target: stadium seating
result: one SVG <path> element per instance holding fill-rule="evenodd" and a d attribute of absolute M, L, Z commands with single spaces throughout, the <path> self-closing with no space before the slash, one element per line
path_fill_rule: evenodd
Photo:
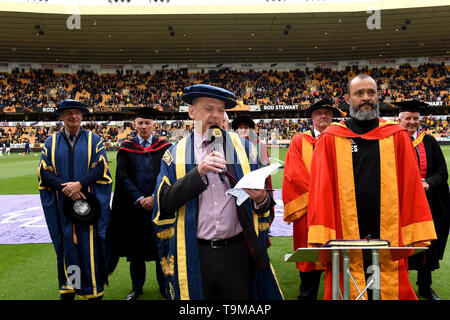
<path fill-rule="evenodd" d="M 163 69 L 154 73 L 140 73 L 129 70 L 119 71 L 113 74 L 97 74 L 91 71 L 79 71 L 75 74 L 59 74 L 47 69 L 14 70 L 10 73 L 0 73 L 0 110 L 6 112 L 18 109 L 31 112 L 33 106 L 53 105 L 65 98 L 70 97 L 84 102 L 91 106 L 117 106 L 134 107 L 152 105 L 163 111 L 176 112 L 183 103 L 180 98 L 183 88 L 194 83 L 207 83 L 226 88 L 236 93 L 240 100 L 234 111 L 247 111 L 249 105 L 299 105 L 305 109 L 316 99 L 328 97 L 338 105 L 342 105 L 348 79 L 360 73 L 371 74 L 378 82 L 382 102 L 390 103 L 406 99 L 419 99 L 431 102 L 441 101 L 445 105 L 450 105 L 450 67 L 442 64 L 426 64 L 416 67 L 403 65 L 398 68 L 369 68 L 348 67 L 341 71 L 319 68 L 312 70 L 296 70 L 281 72 L 273 70 L 259 71 L 250 70 L 246 72 L 226 69 L 204 72 L 188 73 L 186 69 L 174 70 Z M 34 144 L 43 143 L 50 134 L 60 129 L 60 125 L 52 127 L 0 127 L 0 140 L 8 139 L 12 143 L 23 143 L 27 140 Z M 120 127 L 88 122 L 85 126 L 101 136 L 108 145 L 118 145 L 124 139 L 133 134 L 133 124 L 126 121 L 124 126 Z M 280 139 L 290 139 L 298 132 L 306 129 L 309 120 L 303 118 L 298 121 L 273 119 L 269 122 L 258 121 L 257 129 L 278 130 Z M 449 119 L 426 117 L 421 121 L 422 130 L 437 137 L 449 137 L 448 128 Z M 158 122 L 155 132 L 176 140 L 179 133 L 175 129 L 191 129 L 186 122 L 178 121 L 172 123 Z"/>
<path fill-rule="evenodd" d="M 425 64 L 417 67 L 406 65 L 401 66 L 397 69 L 389 68 L 366 68 L 350 67 L 341 71 L 319 68 L 304 71 L 296 70 L 281 72 L 272 70 L 264 71 L 255 71 L 251 70 L 246 72 L 226 69 L 201 73 L 188 73 L 186 69 L 174 70 L 161 70 L 154 73 L 140 73 L 129 70 L 108 74 L 98 75 L 91 71 L 79 71 L 75 74 L 56 74 L 51 70 L 42 69 L 29 71 L 16 69 L 11 73 L 0 73 L 0 110 L 5 111 L 13 111 L 19 108 L 25 109 L 38 106 L 52 105 L 67 97 L 83 101 L 92 106 L 116 106 L 135 107 L 155 104 L 161 111 L 176 112 L 183 103 L 180 98 L 183 88 L 194 83 L 207 83 L 226 88 L 236 93 L 240 100 L 236 110 L 245 110 L 250 105 L 300 105 L 305 109 L 314 99 L 331 98 L 338 105 L 342 105 L 348 78 L 361 73 L 367 73 L 377 79 L 381 93 L 381 102 L 389 103 L 404 99 L 420 99 L 431 102 L 442 101 L 444 105 L 450 104 L 449 92 L 450 84 L 450 66 L 435 64 Z"/>
<path fill-rule="evenodd" d="M 51 127 L 38 126 L 22 127 L 19 125 L 16 127 L 0 127 L 0 141 L 9 140 L 11 144 L 22 144 L 28 139 L 33 146 L 39 147 L 39 144 L 44 143 L 45 139 L 57 130 L 61 129 L 61 124 Z M 261 120 L 256 122 L 256 130 L 258 134 L 263 128 L 267 132 L 279 132 L 275 139 L 284 140 L 290 140 L 295 134 L 309 129 L 310 122 L 309 119 L 297 119 L 293 120 L 279 119 L 274 119 L 268 122 Z M 94 121 L 83 124 L 83 127 L 91 130 L 100 136 L 107 146 L 119 146 L 121 141 L 131 137 L 135 134 L 133 122 L 124 122 L 122 126 L 95 123 Z M 157 121 L 155 128 L 154 134 L 166 136 L 170 141 L 177 141 L 183 132 L 191 130 L 191 126 L 185 121 L 175 121 L 171 123 L 164 121 Z M 443 138 L 450 137 L 449 127 L 450 117 L 443 119 L 438 119 L 434 117 L 425 117 L 420 121 L 421 130 L 438 138 Z"/>

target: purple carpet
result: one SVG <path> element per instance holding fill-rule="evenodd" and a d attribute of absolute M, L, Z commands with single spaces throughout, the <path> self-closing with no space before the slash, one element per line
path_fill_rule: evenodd
<path fill-rule="evenodd" d="M 40 243 L 50 243 L 51 241 L 42 208 L 39 195 L 37 194 L 30 195 L 0 195 L 0 244 L 17 244 Z"/>
<path fill-rule="evenodd" d="M 292 224 L 288 225 L 283 219 L 284 212 L 284 208 L 281 193 L 281 189 L 274 189 L 274 199 L 277 203 L 275 207 L 275 217 L 270 228 L 270 235 L 274 237 L 285 236 L 292 236 Z"/>
<path fill-rule="evenodd" d="M 0 244 L 18 244 L 41 243 L 51 243 L 51 242 L 42 208 L 38 194 L 30 195 L 0 195 Z M 275 237 L 280 236 L 292 236 L 292 225 L 287 225 L 283 220 L 283 204 L 281 198 L 281 189 L 274 190 L 274 198 L 277 203 L 275 210 L 275 218 L 270 229 L 270 235 Z"/>

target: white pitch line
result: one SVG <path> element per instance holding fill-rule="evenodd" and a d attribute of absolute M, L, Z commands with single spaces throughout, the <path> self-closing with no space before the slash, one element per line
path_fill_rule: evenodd
<path fill-rule="evenodd" d="M 275 157 L 270 157 L 269 159 L 270 161 L 274 160 L 280 162 L 278 163 L 283 163 L 284 165 L 285 162 Z"/>

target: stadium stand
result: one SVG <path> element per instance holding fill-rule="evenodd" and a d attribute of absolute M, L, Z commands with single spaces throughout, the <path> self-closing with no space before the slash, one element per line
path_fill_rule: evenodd
<path fill-rule="evenodd" d="M 46 141 L 44 140 L 54 132 L 61 129 L 61 123 L 51 126 L 31 126 L 23 127 L 19 124 L 15 127 L 0 127 L 0 147 L 4 147 L 3 145 L 7 142 L 11 144 L 18 145 L 23 144 L 28 140 L 33 147 L 37 148 Z M 308 119 L 273 119 L 266 121 L 262 120 L 256 121 L 256 134 L 271 133 L 270 139 L 285 141 L 291 139 L 296 133 L 308 130 L 310 123 Z M 90 122 L 83 124 L 83 128 L 88 128 L 100 136 L 107 147 L 118 147 L 123 140 L 134 136 L 135 132 L 133 122 L 124 121 L 123 123 L 111 125 L 106 123 Z M 156 121 L 154 134 L 160 136 L 166 136 L 168 140 L 174 142 L 179 140 L 185 132 L 191 130 L 191 125 L 190 121 L 177 120 L 179 121 Z M 420 120 L 421 131 L 431 134 L 437 138 L 446 138 L 450 137 L 449 127 L 450 117 L 441 117 L 427 116 Z"/>
<path fill-rule="evenodd" d="M 343 98 L 349 78 L 362 73 L 369 74 L 378 80 L 381 91 L 380 103 L 389 105 L 393 102 L 408 99 L 417 99 L 429 102 L 438 102 L 447 107 L 450 103 L 450 65 L 426 63 L 418 66 L 402 65 L 397 69 L 391 68 L 360 68 L 353 66 L 340 71 L 317 67 L 312 70 L 296 70 L 281 72 L 275 70 L 259 71 L 250 70 L 246 72 L 227 69 L 204 72 L 188 73 L 187 69 L 171 70 L 164 69 L 153 73 L 142 73 L 129 70 L 119 70 L 111 74 L 98 74 L 92 71 L 81 70 L 74 74 L 55 73 L 50 69 L 13 70 L 9 73 L 0 73 L 0 110 L 6 113 L 13 112 L 29 113 L 35 111 L 35 107 L 52 106 L 64 98 L 71 98 L 83 101 L 92 107 L 140 107 L 152 105 L 165 112 L 178 112 L 183 103 L 180 98 L 183 87 L 198 83 L 208 83 L 229 89 L 237 93 L 240 98 L 239 104 L 232 111 L 248 111 L 250 105 L 299 105 L 301 109 L 306 108 L 317 99 L 330 98 L 343 110 L 348 108 Z M 16 126 L 0 126 L 0 144 L 22 144 L 28 141 L 37 147 L 56 130 L 60 130 L 60 124 L 49 126 L 21 126 L 19 122 Z M 108 146 L 118 146 L 121 141 L 134 135 L 133 123 L 125 121 L 118 125 L 107 123 L 87 122 L 84 126 L 99 134 Z M 257 132 L 262 129 L 269 131 L 278 130 L 275 139 L 290 140 L 295 133 L 306 130 L 308 119 L 284 119 L 280 112 L 281 119 L 260 120 L 257 124 Z M 449 137 L 448 129 L 449 117 L 442 116 L 438 117 L 431 116 L 421 119 L 421 129 L 438 138 Z M 184 130 L 190 131 L 190 121 L 157 121 L 155 134 L 167 136 L 172 142 L 177 140 Z"/>
<path fill-rule="evenodd" d="M 0 73 L 0 110 L 7 112 L 32 112 L 34 106 L 53 105 L 64 98 L 68 97 L 82 101 L 93 107 L 109 106 L 136 107 L 152 105 L 165 112 L 177 112 L 183 104 L 180 98 L 183 88 L 191 84 L 206 83 L 226 88 L 236 93 L 242 99 L 234 111 L 248 111 L 250 105 L 300 105 L 302 110 L 317 99 L 330 98 L 341 108 L 345 109 L 344 95 L 348 78 L 361 73 L 369 74 L 378 80 L 381 91 L 381 103 L 390 103 L 406 99 L 417 99 L 429 102 L 442 102 L 444 106 L 450 104 L 449 96 L 450 80 L 450 66 L 446 66 L 442 64 L 424 64 L 417 67 L 402 64 L 398 69 L 390 68 L 367 68 L 349 67 L 341 71 L 318 67 L 313 70 L 294 70 L 287 72 L 279 72 L 274 70 L 245 72 L 227 69 L 209 71 L 202 73 L 188 73 L 186 69 L 174 70 L 161 70 L 154 73 L 141 73 L 130 70 L 117 70 L 115 74 L 105 74 L 99 75 L 91 71 L 80 70 L 75 74 L 58 74 L 49 69 L 32 69 L 28 71 L 15 69 L 10 73 Z"/>

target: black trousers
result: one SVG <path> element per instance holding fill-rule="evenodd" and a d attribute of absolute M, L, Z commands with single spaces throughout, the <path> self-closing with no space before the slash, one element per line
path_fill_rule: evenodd
<path fill-rule="evenodd" d="M 216 299 L 227 300 L 250 300 L 252 297 L 252 283 L 253 269 L 252 262 L 248 248 L 243 237 L 240 240 L 219 248 L 213 248 L 209 245 L 199 242 L 199 256 L 202 279 L 203 294 L 205 300 L 212 300 Z"/>
<path fill-rule="evenodd" d="M 299 272 L 301 283 L 299 289 L 299 293 L 298 300 L 317 300 L 318 291 L 322 272 L 321 270 L 313 270 L 309 272 Z"/>
<path fill-rule="evenodd" d="M 143 259 L 130 259 L 130 274 L 132 282 L 132 289 L 136 291 L 142 291 L 146 278 L 146 261 Z M 155 261 L 156 269 L 156 275 L 160 290 L 162 289 L 164 292 L 164 275 L 159 261 Z"/>
<path fill-rule="evenodd" d="M 431 287 L 432 281 L 432 271 L 426 268 L 420 268 L 417 272 L 417 284 L 420 289 L 425 290 L 429 289 Z"/>

